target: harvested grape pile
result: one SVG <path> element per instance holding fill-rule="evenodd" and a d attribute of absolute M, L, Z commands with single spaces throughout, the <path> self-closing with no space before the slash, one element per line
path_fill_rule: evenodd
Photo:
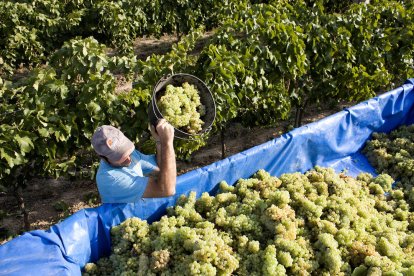
<path fill-rule="evenodd" d="M 205 107 L 201 103 L 199 94 L 195 86 L 186 82 L 180 87 L 176 87 L 172 85 L 167 85 L 165 93 L 160 99 L 157 104 L 161 113 L 166 120 L 177 129 L 180 128 L 186 132 L 191 134 L 195 134 L 201 131 L 204 122 L 199 118 L 205 114 Z"/>
<path fill-rule="evenodd" d="M 205 193 L 197 200 L 194 192 L 180 198 L 174 208 L 169 208 L 166 215 L 151 225 L 137 218 L 128 219 L 111 230 L 113 247 L 111 256 L 86 265 L 84 275 L 167 275 L 375 275 L 414 275 L 414 213 L 410 212 L 401 189 L 391 189 L 393 179 L 388 175 L 380 175 L 375 178 L 368 174 L 360 174 L 357 179 L 336 173 L 331 169 L 317 167 L 304 174 L 299 173 L 285 174 L 277 178 L 260 169 L 251 179 L 240 179 L 235 186 L 229 186 L 224 182 L 220 183 L 220 191 L 215 197 Z"/>
<path fill-rule="evenodd" d="M 374 166 L 378 173 L 385 173 L 390 175 L 397 180 L 397 187 L 401 187 L 405 192 L 407 201 L 409 201 L 413 211 L 414 209 L 414 125 L 410 125 L 408 126 L 402 126 L 389 133 L 373 133 L 372 138 L 366 145 L 363 151 L 372 165 Z"/>

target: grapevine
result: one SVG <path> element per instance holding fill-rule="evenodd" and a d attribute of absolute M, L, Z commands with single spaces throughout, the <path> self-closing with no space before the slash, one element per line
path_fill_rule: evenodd
<path fill-rule="evenodd" d="M 388 175 L 372 176 L 366 173 L 354 178 L 339 174 L 328 168 L 316 167 L 304 174 L 298 173 L 284 174 L 279 179 L 260 169 L 251 179 L 240 179 L 233 187 L 222 181 L 216 197 L 204 192 L 198 200 L 195 193 L 179 197 L 175 207 L 167 208 L 167 215 L 152 224 L 135 217 L 127 220 L 111 229 L 112 241 L 112 254 L 107 258 L 100 259 L 96 264 L 90 263 L 85 266 L 83 275 L 265 275 L 369 275 L 396 272 L 406 276 L 414 272 L 414 213 L 410 212 L 401 189 L 391 190 L 393 179 Z"/>
<path fill-rule="evenodd" d="M 165 93 L 160 99 L 157 104 L 163 117 L 176 128 L 182 128 L 186 133 L 195 134 L 201 131 L 204 123 L 200 118 L 201 116 L 205 115 L 205 106 L 201 104 L 199 93 L 195 86 L 186 82 L 180 87 L 176 87 L 172 85 L 167 85 Z"/>

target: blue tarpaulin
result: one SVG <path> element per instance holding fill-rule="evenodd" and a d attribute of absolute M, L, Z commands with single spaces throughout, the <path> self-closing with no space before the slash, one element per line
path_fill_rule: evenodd
<path fill-rule="evenodd" d="M 205 191 L 213 193 L 217 190 L 217 185 L 222 179 L 233 184 L 240 178 L 248 178 L 261 168 L 276 176 L 292 172 L 305 172 L 316 165 L 333 167 L 337 172 L 344 171 L 349 175 L 355 176 L 362 172 L 375 173 L 374 169 L 369 165 L 365 157 L 359 152 L 373 132 L 388 132 L 401 125 L 414 123 L 414 79 L 408 79 L 405 84 L 398 88 L 313 123 L 298 128 L 275 139 L 202 168 L 191 171 L 178 177 L 176 196 L 168 198 L 145 199 L 133 204 L 105 204 L 98 207 L 81 210 L 47 230 L 39 230 L 28 232 L 0 246 L 0 275 L 80 275 L 82 269 L 87 262 L 95 262 L 101 257 L 110 255 L 110 228 L 133 216 L 152 222 L 159 219 L 165 212 L 166 207 L 172 206 L 180 194 L 187 194 L 191 191 L 196 191 L 198 196 Z"/>

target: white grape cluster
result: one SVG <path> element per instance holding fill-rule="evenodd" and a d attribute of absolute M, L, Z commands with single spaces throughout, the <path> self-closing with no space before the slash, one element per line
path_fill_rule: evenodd
<path fill-rule="evenodd" d="M 385 173 L 390 175 L 397 180 L 397 186 L 403 188 L 407 198 L 411 204 L 412 210 L 414 210 L 414 125 L 410 125 L 408 126 L 402 126 L 389 133 L 373 133 L 372 138 L 366 145 L 363 151 L 372 165 L 376 168 L 377 172 L 381 173 Z"/>
<path fill-rule="evenodd" d="M 131 218 L 111 230 L 113 242 L 111 255 L 85 267 L 84 275 L 414 275 L 414 213 L 410 211 L 401 189 L 391 189 L 393 179 L 387 175 L 372 176 L 366 173 L 354 178 L 335 173 L 332 169 L 317 167 L 305 174 L 297 173 L 285 174 L 277 178 L 260 169 L 251 179 L 240 179 L 233 187 L 224 182 L 220 183 L 219 193 L 214 197 L 204 192 L 198 200 L 194 191 L 188 197 L 181 196 L 174 207 L 167 209 L 167 214 L 151 225 L 137 218 Z"/>
<path fill-rule="evenodd" d="M 194 85 L 184 82 L 181 87 L 176 87 L 172 85 L 167 85 L 165 93 L 158 101 L 157 105 L 161 113 L 166 120 L 177 129 L 181 129 L 186 132 L 192 134 L 196 134 L 201 131 L 204 123 L 200 118 L 201 116 L 205 115 L 205 106 L 201 104 L 200 97 L 198 92 Z"/>

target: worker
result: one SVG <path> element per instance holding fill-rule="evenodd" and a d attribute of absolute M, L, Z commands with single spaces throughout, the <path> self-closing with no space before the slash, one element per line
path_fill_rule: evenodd
<path fill-rule="evenodd" d="M 160 119 L 155 126 L 150 125 L 150 131 L 156 143 L 156 155 L 146 155 L 136 150 L 134 144 L 118 129 L 112 126 L 106 125 L 98 127 L 92 137 L 92 146 L 101 159 L 97 173 L 96 180 L 102 203 L 123 203 L 136 202 L 143 198 L 166 197 L 171 196 L 175 194 L 176 180 L 176 163 L 175 154 L 173 146 L 174 132 L 174 128 L 164 119 Z"/>

